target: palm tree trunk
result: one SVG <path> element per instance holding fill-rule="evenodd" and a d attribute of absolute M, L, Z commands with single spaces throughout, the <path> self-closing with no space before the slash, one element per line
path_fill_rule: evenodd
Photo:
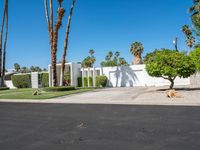
<path fill-rule="evenodd" d="M 58 11 L 57 19 L 55 25 L 55 27 L 53 27 L 53 2 L 54 1 L 50 0 L 50 18 L 49 15 L 47 4 L 47 0 L 44 0 L 45 11 L 46 13 L 46 18 L 48 26 L 49 35 L 50 39 L 51 51 L 51 64 L 53 72 L 53 86 L 57 86 L 57 55 L 57 50 L 58 36 L 58 32 L 62 24 L 62 20 L 64 16 L 65 11 L 64 8 L 61 7 L 61 5 L 60 3 L 57 13 Z"/>
<path fill-rule="evenodd" d="M 134 56 L 134 60 L 133 64 L 136 65 L 140 64 L 141 62 L 141 56 L 140 55 L 136 55 Z"/>
<path fill-rule="evenodd" d="M 3 41 L 3 37 L 4 27 L 5 23 L 6 11 L 7 0 L 4 0 L 4 10 L 3 15 L 1 28 L 0 37 L 0 79 L 2 76 L 2 53 Z"/>
<path fill-rule="evenodd" d="M 4 81 L 5 73 L 6 67 L 5 69 L 6 61 L 6 48 L 7 44 L 8 32 L 8 0 L 6 0 L 6 15 L 5 13 L 6 17 L 6 30 L 4 43 L 3 56 L 3 68 L 2 72 L 1 85 L 2 87 L 4 85 Z"/>
<path fill-rule="evenodd" d="M 4 41 L 4 46 L 3 50 L 4 52 L 3 52 L 5 56 L 6 42 L 7 44 L 7 35 L 8 31 L 7 33 L 8 25 L 8 16 L 7 18 L 8 14 L 8 7 L 7 9 L 8 5 L 8 0 L 4 0 L 4 11 L 3 16 L 1 29 L 0 36 L 0 82 L 1 80 L 0 86 L 2 87 L 4 85 L 3 81 L 3 77 L 4 75 L 2 74 L 5 74 L 5 65 L 2 66 L 2 62 L 4 63 L 4 61 L 2 61 L 2 54 L 3 40 L 3 35 L 4 31 L 5 19 L 6 21 L 6 33 Z"/>
<path fill-rule="evenodd" d="M 70 10 L 70 13 L 68 19 L 68 23 L 66 31 L 66 35 L 65 40 L 63 53 L 62 60 L 61 72 L 60 79 L 60 86 L 63 86 L 64 82 L 64 76 L 65 68 L 66 58 L 68 46 L 69 36 L 70 29 L 72 16 L 73 15 L 73 11 L 76 0 L 73 0 L 72 6 Z"/>

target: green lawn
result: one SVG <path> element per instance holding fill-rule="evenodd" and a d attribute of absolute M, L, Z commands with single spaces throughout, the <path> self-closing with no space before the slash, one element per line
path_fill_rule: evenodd
<path fill-rule="evenodd" d="M 43 91 L 42 90 L 41 95 L 33 96 L 32 93 L 37 90 L 35 89 L 20 89 L 8 90 L 0 91 L 0 99 L 48 99 L 64 96 L 74 94 L 85 92 L 91 91 L 94 89 L 90 89 L 84 88 L 86 89 L 78 89 L 70 91 L 53 92 L 47 92 Z"/>

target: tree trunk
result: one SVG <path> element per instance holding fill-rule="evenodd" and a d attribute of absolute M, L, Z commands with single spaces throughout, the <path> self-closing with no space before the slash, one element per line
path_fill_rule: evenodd
<path fill-rule="evenodd" d="M 6 62 L 6 48 L 7 44 L 8 32 L 8 0 L 6 0 L 6 15 L 5 13 L 6 17 L 6 30 L 4 42 L 3 55 L 3 65 L 2 74 L 2 78 L 0 79 L 2 79 L 1 83 L 2 85 L 0 86 L 4 86 L 5 71 L 7 69 L 5 68 Z"/>
<path fill-rule="evenodd" d="M 170 89 L 173 89 L 174 85 L 174 79 L 170 79 L 169 81 L 171 82 L 170 87 Z"/>
<path fill-rule="evenodd" d="M 0 36 L 0 85 L 1 87 L 4 86 L 4 82 L 5 68 L 5 64 L 6 48 L 7 41 L 8 29 L 8 0 L 4 0 L 4 11 L 3 16 L 1 29 Z M 6 21 L 6 30 L 4 42 L 4 46 L 3 43 L 3 35 L 4 31 L 5 19 Z M 2 58 L 2 46 L 3 48 L 3 61 Z"/>
<path fill-rule="evenodd" d="M 136 65 L 141 64 L 141 56 L 139 55 L 135 55 L 134 58 L 133 64 Z"/>
<path fill-rule="evenodd" d="M 1 28 L 0 37 L 0 79 L 2 76 L 2 54 L 3 40 L 3 35 L 5 22 L 6 14 L 6 10 L 7 0 L 4 0 L 4 10 L 3 15 Z"/>
<path fill-rule="evenodd" d="M 60 78 L 60 86 L 63 86 L 64 84 L 64 76 L 65 68 L 66 58 L 68 46 L 69 36 L 70 29 L 72 16 L 74 7 L 76 0 L 73 0 L 72 6 L 70 10 L 70 13 L 68 19 L 68 23 L 66 31 L 66 35 L 64 45 L 64 47 L 62 59 L 61 73 Z"/>
<path fill-rule="evenodd" d="M 51 64 L 53 72 L 53 86 L 57 86 L 57 50 L 58 36 L 58 32 L 62 24 L 62 20 L 65 12 L 64 8 L 61 7 L 61 2 L 60 4 L 57 13 L 58 13 L 57 18 L 55 25 L 55 29 L 54 30 L 53 23 L 53 0 L 50 0 L 50 17 L 49 14 L 47 4 L 47 0 L 44 0 L 45 11 L 46 13 L 46 18 L 48 26 L 49 35 L 50 39 L 51 51 Z"/>

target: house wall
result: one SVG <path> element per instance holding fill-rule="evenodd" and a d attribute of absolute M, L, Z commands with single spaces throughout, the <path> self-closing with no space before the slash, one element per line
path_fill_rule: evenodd
<path fill-rule="evenodd" d="M 113 67 L 105 67 L 101 70 L 103 70 L 103 74 L 107 77 L 109 81 L 108 86 L 111 87 L 125 87 L 142 86 L 161 86 L 170 85 L 170 82 L 162 78 L 156 78 L 150 77 L 147 73 L 145 69 L 145 65 L 133 65 L 131 66 Z M 177 78 L 175 81 L 175 85 L 190 85 L 190 78 L 185 79 Z M 99 67 L 98 69 L 100 69 Z"/>

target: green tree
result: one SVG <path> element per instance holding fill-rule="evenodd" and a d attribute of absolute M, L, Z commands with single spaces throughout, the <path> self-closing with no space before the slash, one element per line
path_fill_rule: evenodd
<path fill-rule="evenodd" d="M 95 51 L 93 49 L 89 50 L 89 52 L 90 56 L 86 57 L 82 62 L 82 66 L 86 68 L 93 67 L 96 60 L 96 58 L 94 56 Z"/>
<path fill-rule="evenodd" d="M 195 62 L 197 70 L 200 71 L 200 48 L 198 48 L 190 52 L 190 56 L 193 61 Z"/>
<path fill-rule="evenodd" d="M 15 63 L 14 66 L 15 71 L 18 72 L 20 71 L 20 65 L 17 63 Z"/>
<path fill-rule="evenodd" d="M 113 52 L 111 51 L 109 51 L 105 58 L 105 61 L 102 61 L 101 64 L 102 67 L 112 67 L 117 66 L 128 65 L 128 64 L 126 60 L 124 58 L 120 57 L 120 52 L 118 51 L 116 51 L 113 58 Z"/>
<path fill-rule="evenodd" d="M 161 77 L 171 82 L 170 89 L 173 89 L 174 85 L 174 81 L 177 77 L 186 78 L 195 73 L 196 72 L 196 68 L 195 64 L 189 56 L 187 56 L 183 53 L 172 50 L 164 49 L 160 50 L 156 50 L 153 52 L 146 55 L 145 60 L 146 65 L 146 69 L 149 75 L 153 77 Z"/>
<path fill-rule="evenodd" d="M 131 46 L 131 47 L 130 51 L 133 56 L 134 54 L 134 58 L 133 63 L 134 65 L 139 64 L 143 63 L 142 62 L 142 56 L 141 56 L 143 52 L 144 48 L 142 43 L 140 42 L 134 42 Z"/>
<path fill-rule="evenodd" d="M 20 73 L 29 73 L 30 71 L 27 67 L 23 66 L 25 67 L 22 67 L 20 71 L 22 72 Z"/>

